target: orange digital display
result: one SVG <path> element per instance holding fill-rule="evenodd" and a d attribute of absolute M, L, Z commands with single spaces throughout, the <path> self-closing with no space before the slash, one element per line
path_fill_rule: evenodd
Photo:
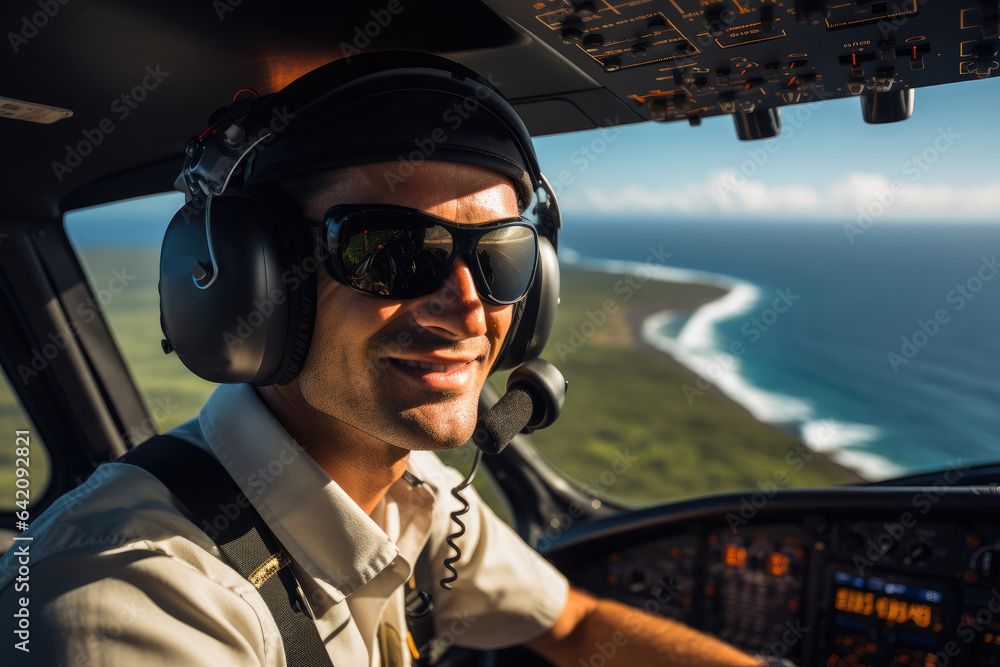
<path fill-rule="evenodd" d="M 932 605 L 920 602 L 908 601 L 891 596 L 877 595 L 873 592 L 863 591 L 845 587 L 841 587 L 836 590 L 835 605 L 836 610 L 867 616 L 875 616 L 888 622 L 899 623 L 911 622 L 919 628 L 929 628 L 932 622 L 934 609 Z"/>
<path fill-rule="evenodd" d="M 765 563 L 765 569 L 767 573 L 776 576 L 781 576 L 787 573 L 790 561 L 787 555 L 777 552 L 771 552 L 767 557 Z"/>
<path fill-rule="evenodd" d="M 746 564 L 747 552 L 745 548 L 731 543 L 726 545 L 723 552 L 723 560 L 726 565 L 730 567 L 745 568 Z"/>

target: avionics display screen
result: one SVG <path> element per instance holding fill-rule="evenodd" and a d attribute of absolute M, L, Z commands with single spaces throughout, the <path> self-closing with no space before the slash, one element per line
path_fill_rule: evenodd
<path fill-rule="evenodd" d="M 878 620 L 880 625 L 891 627 L 899 631 L 909 630 L 924 635 L 935 635 L 943 631 L 943 621 L 945 597 L 941 591 L 888 581 L 877 576 L 861 577 L 844 572 L 835 572 L 834 577 L 834 595 L 833 606 L 839 612 L 865 618 L 871 623 Z"/>

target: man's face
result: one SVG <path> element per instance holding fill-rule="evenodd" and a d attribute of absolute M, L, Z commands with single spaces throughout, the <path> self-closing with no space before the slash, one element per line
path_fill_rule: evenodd
<path fill-rule="evenodd" d="M 476 291 L 468 265 L 461 258 L 453 267 L 444 285 L 432 294 L 407 300 L 388 300 L 360 293 L 333 280 L 322 269 L 318 274 L 318 308 L 311 346 L 298 382 L 303 398 L 315 409 L 380 440 L 405 449 L 422 450 L 458 447 L 471 437 L 477 418 L 479 393 L 509 329 L 514 305 L 496 306 L 483 302 Z M 328 189 L 305 202 L 305 215 L 318 220 L 332 204 L 391 204 L 412 207 L 459 223 L 481 223 L 518 216 L 515 191 L 509 178 L 486 169 L 446 162 L 424 162 L 403 182 L 388 188 L 386 174 L 396 174 L 396 164 L 372 164 L 339 171 Z"/>

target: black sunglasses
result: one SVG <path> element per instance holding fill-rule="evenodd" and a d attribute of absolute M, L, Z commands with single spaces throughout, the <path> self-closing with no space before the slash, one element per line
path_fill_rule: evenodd
<path fill-rule="evenodd" d="M 531 283 L 538 260 L 538 242 L 536 230 L 528 219 L 521 217 L 505 219 L 481 224 L 459 224 L 412 208 L 389 205 L 352 204 L 336 206 L 327 211 L 324 218 L 321 241 L 326 247 L 324 266 L 333 279 L 366 294 L 392 299 L 408 299 L 433 293 L 441 286 L 459 257 L 464 258 L 470 269 L 477 291 L 484 301 L 497 305 L 514 304 L 524 297 Z"/>

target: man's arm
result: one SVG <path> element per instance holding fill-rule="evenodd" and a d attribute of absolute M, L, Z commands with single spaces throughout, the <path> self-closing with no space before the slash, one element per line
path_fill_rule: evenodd
<path fill-rule="evenodd" d="M 555 624 L 548 632 L 526 644 L 561 667 L 576 667 L 580 664 L 594 664 L 590 659 L 600 654 L 608 665 L 681 665 L 693 667 L 748 667 L 760 664 L 759 660 L 731 646 L 683 625 L 610 600 L 597 599 L 578 589 L 571 587 L 565 608 Z"/>

